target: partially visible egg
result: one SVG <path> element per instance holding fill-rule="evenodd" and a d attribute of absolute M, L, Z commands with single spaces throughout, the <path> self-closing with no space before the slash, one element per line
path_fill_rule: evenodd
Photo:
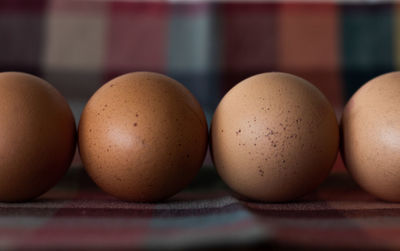
<path fill-rule="evenodd" d="M 173 79 L 160 74 L 148 72 L 136 72 L 120 76 L 110 81 L 100 88 L 90 99 L 83 111 L 79 125 L 79 149 L 84 166 L 90 176 L 98 186 L 108 193 L 123 200 L 132 201 L 157 201 L 165 199 L 175 194 L 185 187 L 194 177 L 202 165 L 206 152 L 208 136 L 207 125 L 204 113 L 200 105 L 195 98 L 184 86 Z"/>
<path fill-rule="evenodd" d="M 269 202 L 277 202 L 290 201 L 308 193 L 317 187 L 328 175 L 337 156 L 339 140 L 339 133 L 337 120 L 333 108 L 323 94 L 314 86 L 305 80 L 290 74 L 274 72 L 259 74 L 246 79 L 235 86 L 224 96 L 216 110 L 212 121 L 211 134 L 211 143 L 213 159 L 218 172 L 227 185 L 238 193 L 251 199 Z"/>
<path fill-rule="evenodd" d="M 400 72 L 392 72 L 377 77 L 371 80 L 364 85 L 351 97 L 344 110 L 341 123 L 342 137 L 342 154 L 347 168 L 356 182 L 364 189 L 377 197 L 387 201 L 400 202 Z"/>
<path fill-rule="evenodd" d="M 69 167 L 75 150 L 75 141 L 76 129 L 73 115 L 65 99 L 57 90 L 44 80 L 29 74 L 14 72 L 2 72 L 0 78 L 0 201 L 7 202 L 14 202 L 32 199 L 44 193 L 57 183 Z"/>

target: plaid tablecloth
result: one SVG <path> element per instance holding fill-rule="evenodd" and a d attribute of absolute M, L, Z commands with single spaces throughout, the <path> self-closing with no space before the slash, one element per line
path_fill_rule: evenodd
<path fill-rule="evenodd" d="M 203 105 L 209 121 L 220 98 L 236 83 L 252 74 L 269 71 L 283 71 L 296 74 L 310 81 L 323 91 L 336 109 L 339 117 L 345 102 L 359 86 L 376 75 L 398 69 L 400 65 L 400 8 L 395 3 L 368 1 L 361 3 L 245 3 L 211 2 L 180 3 L 174 2 L 154 2 L 59 0 L 0 0 L 0 71 L 13 70 L 29 72 L 47 79 L 66 96 L 78 121 L 82 108 L 94 91 L 111 78 L 122 73 L 141 70 L 161 72 L 179 80 L 191 90 Z M 380 201 L 360 190 L 352 181 L 339 160 L 327 181 L 314 193 L 292 203 L 272 204 L 247 201 L 234 195 L 223 185 L 208 159 L 198 176 L 191 186 L 167 201 L 154 204 L 138 204 L 119 201 L 98 190 L 90 181 L 77 160 L 60 184 L 37 200 L 25 203 L 0 204 L 0 249 L 142 249 L 259 248 L 269 247 L 314 249 L 327 248 L 400 249 L 400 205 Z"/>
<path fill-rule="evenodd" d="M 248 201 L 235 195 L 222 183 L 212 166 L 204 166 L 196 179 L 190 186 L 167 201 L 149 204 L 123 202 L 103 193 L 93 184 L 80 166 L 73 167 L 59 185 L 35 201 L 23 203 L 0 203 L 0 250 L 73 249 L 109 250 L 130 249 L 158 250 L 169 249 L 195 249 L 210 248 L 215 249 L 284 248 L 297 248 L 307 250 L 331 249 L 336 250 L 340 248 L 367 250 L 398 250 L 400 246 L 400 204 L 379 201 L 358 188 L 338 161 L 332 174 L 317 191 L 294 202 L 269 204 Z"/>
<path fill-rule="evenodd" d="M 144 70 L 164 73 L 182 82 L 192 91 L 202 104 L 209 118 L 220 99 L 233 85 L 252 74 L 269 71 L 283 71 L 296 74 L 310 81 L 322 90 L 339 112 L 344 103 L 358 87 L 374 76 L 397 69 L 400 64 L 400 9 L 397 4 L 368 2 L 355 4 L 335 3 L 236 3 L 222 2 L 194 3 L 109 1 L 103 0 L 0 0 L 0 70 L 17 70 L 29 72 L 47 79 L 67 97 L 73 107 L 78 119 L 83 105 L 94 91 L 111 78 L 126 72 Z"/>

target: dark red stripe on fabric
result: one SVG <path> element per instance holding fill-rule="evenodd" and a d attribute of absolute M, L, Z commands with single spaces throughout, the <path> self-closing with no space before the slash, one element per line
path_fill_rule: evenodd
<path fill-rule="evenodd" d="M 0 3 L 0 12 L 10 11 L 12 12 L 16 12 L 20 13 L 21 12 L 41 12 L 45 10 L 49 1 L 47 0 L 1 0 Z"/>
<path fill-rule="evenodd" d="M 19 71 L 28 73 L 39 76 L 42 76 L 41 67 L 43 50 L 45 43 L 44 39 L 45 31 L 45 24 L 46 16 L 40 12 L 45 9 L 44 5 L 47 1 L 37 1 L 37 6 L 31 3 L 36 1 L 27 1 L 27 5 L 22 4 L 23 1 L 0 1 L 0 72 L 5 71 Z"/>
<path fill-rule="evenodd" d="M 339 153 L 335 162 L 333 166 L 334 169 L 337 170 L 346 170 L 346 168 L 344 162 L 340 153 Z"/>
<path fill-rule="evenodd" d="M 104 77 L 106 82 L 107 81 L 121 74 L 134 71 L 152 71 L 164 73 L 166 69 L 167 43 L 168 32 L 169 4 L 160 2 L 155 3 L 119 2 L 112 2 L 109 14 L 109 20 L 106 41 L 105 63 L 104 68 L 105 73 Z"/>
<path fill-rule="evenodd" d="M 167 9 L 169 5 L 168 3 L 160 2 L 153 2 L 149 3 L 143 2 L 139 2 L 119 1 L 113 1 L 110 5 L 110 9 L 113 13 L 118 14 L 126 14 L 143 13 L 147 13 L 153 15 L 165 15 Z"/>
<path fill-rule="evenodd" d="M 278 31 L 277 12 L 277 5 L 269 3 L 253 3 L 231 4 L 221 4 L 218 8 L 221 18 L 222 46 L 221 44 L 222 52 L 221 67 L 222 72 L 221 93 L 223 94 L 236 84 L 246 78 L 254 74 L 273 70 L 276 65 L 277 51 L 276 36 Z"/>
<path fill-rule="evenodd" d="M 292 73 L 309 81 L 320 89 L 324 93 L 335 108 L 341 108 L 343 105 L 342 84 L 340 68 L 340 16 L 339 9 L 335 3 L 298 3 L 296 4 L 289 3 L 280 5 L 277 25 L 279 28 L 277 32 L 278 39 L 277 70 Z"/>

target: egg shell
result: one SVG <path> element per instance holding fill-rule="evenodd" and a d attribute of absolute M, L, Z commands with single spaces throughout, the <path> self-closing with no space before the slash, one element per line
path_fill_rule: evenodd
<path fill-rule="evenodd" d="M 44 193 L 57 183 L 69 167 L 75 150 L 75 141 L 76 129 L 73 115 L 65 99 L 57 90 L 44 80 L 29 74 L 17 72 L 2 72 L 0 76 L 0 195 L 0 201 L 7 202 L 14 202 L 32 199 Z"/>
<path fill-rule="evenodd" d="M 270 202 L 276 202 L 293 200 L 315 189 L 328 175 L 337 155 L 339 140 L 339 134 L 338 125 L 334 111 L 328 101 L 318 89 L 305 80 L 290 74 L 274 72 L 259 74 L 246 79 L 235 86 L 226 94 L 216 109 L 212 122 L 211 137 L 213 159 L 218 172 L 222 178 L 234 191 L 251 199 Z"/>
<path fill-rule="evenodd" d="M 363 188 L 370 193 L 384 200 L 396 202 L 400 202 L 400 72 L 392 72 L 377 77 L 371 80 L 361 87 L 351 98 L 345 107 L 342 118 L 341 123 L 342 145 L 341 149 L 343 158 L 347 168 L 356 182 Z"/>
<path fill-rule="evenodd" d="M 91 98 L 83 111 L 79 126 L 79 148 L 82 160 L 88 173 L 98 186 L 110 194 L 123 200 L 132 201 L 157 201 L 165 199 L 173 195 L 182 189 L 194 178 L 202 164 L 205 156 L 208 137 L 207 125 L 205 117 L 200 105 L 195 98 L 183 85 L 168 77 L 160 74 L 148 72 L 136 72 L 120 76 L 110 81 L 100 88 Z"/>

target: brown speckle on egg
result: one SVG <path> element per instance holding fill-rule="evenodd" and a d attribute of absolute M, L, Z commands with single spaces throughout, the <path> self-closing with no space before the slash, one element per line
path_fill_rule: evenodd
<path fill-rule="evenodd" d="M 165 75 L 147 72 L 137 72 L 123 75 L 116 78 L 103 85 L 91 98 L 83 111 L 79 126 L 79 148 L 84 166 L 90 176 L 99 187 L 110 194 L 127 201 L 156 201 L 165 199 L 175 194 L 188 184 L 194 177 L 201 166 L 206 152 L 208 132 L 206 120 L 200 105 L 189 91 L 181 84 Z M 112 177 L 123 177 L 122 181 L 118 180 Z M 113 145 L 112 151 L 108 145 Z M 93 128 L 92 133 L 88 131 Z"/>
<path fill-rule="evenodd" d="M 309 82 L 290 74 L 280 73 L 266 73 L 253 76 L 243 81 L 231 89 L 223 98 L 217 108 L 213 118 L 211 131 L 213 160 L 218 172 L 223 180 L 235 191 L 252 199 L 264 201 L 285 201 L 292 200 L 309 192 L 316 188 L 328 174 L 336 158 L 339 140 L 338 126 L 335 114 L 330 104 L 321 92 Z M 225 134 L 214 128 L 224 128 Z M 238 128 L 250 128 L 240 132 Z M 241 137 L 231 137 L 235 135 Z"/>

